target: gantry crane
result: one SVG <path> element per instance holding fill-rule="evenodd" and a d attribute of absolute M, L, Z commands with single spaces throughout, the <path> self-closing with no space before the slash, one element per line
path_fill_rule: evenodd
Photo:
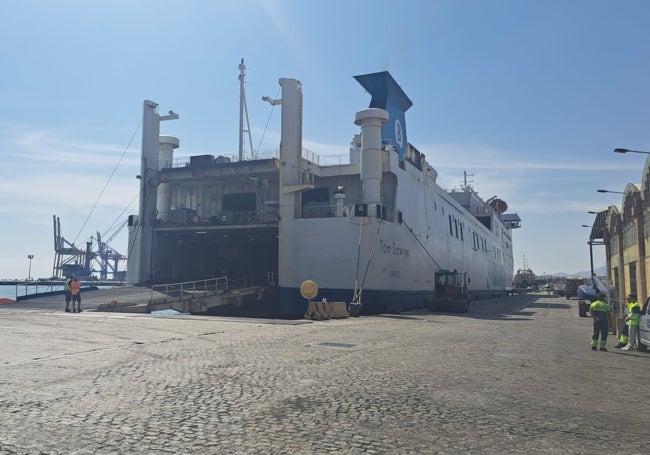
<path fill-rule="evenodd" d="M 62 278 L 73 275 L 82 278 L 91 277 L 93 273 L 98 272 L 100 280 L 109 280 L 124 281 L 126 272 L 120 269 L 124 265 L 127 258 L 109 246 L 109 242 L 127 225 L 126 219 L 106 241 L 101 241 L 101 235 L 97 231 L 97 238 L 92 237 L 86 242 L 85 249 L 80 248 L 66 240 L 61 233 L 61 225 L 59 217 L 53 214 L 55 259 L 53 269 L 53 278 Z M 92 265 L 98 265 L 96 270 Z M 96 250 L 92 247 L 96 246 Z"/>

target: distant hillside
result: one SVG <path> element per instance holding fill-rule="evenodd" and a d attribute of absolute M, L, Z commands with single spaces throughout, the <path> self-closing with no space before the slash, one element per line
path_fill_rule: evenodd
<path fill-rule="evenodd" d="M 553 273 L 552 276 L 558 277 L 575 276 L 586 278 L 590 277 L 591 273 L 588 269 L 587 271 L 582 271 L 569 274 L 564 272 Z M 603 265 L 602 267 L 598 267 L 594 269 L 594 273 L 599 276 L 606 276 L 606 269 Z"/>

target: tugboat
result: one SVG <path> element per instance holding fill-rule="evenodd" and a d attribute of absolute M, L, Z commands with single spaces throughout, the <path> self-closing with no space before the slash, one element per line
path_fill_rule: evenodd
<path fill-rule="evenodd" d="M 523 268 L 518 269 L 514 277 L 513 284 L 514 289 L 525 289 L 533 287 L 537 284 L 537 278 L 533 271 L 528 267 L 527 262 L 524 255 L 523 262 Z"/>

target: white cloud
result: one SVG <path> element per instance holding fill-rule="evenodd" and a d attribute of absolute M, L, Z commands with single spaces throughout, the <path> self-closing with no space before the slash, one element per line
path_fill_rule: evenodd
<path fill-rule="evenodd" d="M 419 150 L 427 155 L 427 161 L 435 167 L 455 169 L 466 169 L 470 167 L 475 170 L 484 169 L 511 170 L 546 170 L 576 172 L 605 171 L 619 170 L 626 171 L 638 169 L 638 165 L 631 162 L 613 162 L 606 160 L 575 160 L 567 159 L 559 160 L 542 156 L 537 160 L 532 160 L 512 153 L 508 153 L 488 146 L 471 146 L 456 144 L 432 144 L 419 147 Z"/>

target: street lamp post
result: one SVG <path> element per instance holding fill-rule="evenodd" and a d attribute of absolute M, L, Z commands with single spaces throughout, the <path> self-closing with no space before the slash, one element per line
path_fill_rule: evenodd
<path fill-rule="evenodd" d="M 614 191 L 610 190 L 598 189 L 597 192 L 604 193 L 624 194 L 628 194 L 625 192 Z"/>
<path fill-rule="evenodd" d="M 588 241 L 590 256 L 590 277 L 594 277 L 593 253 L 593 245 L 595 244 L 600 245 L 604 243 L 602 243 L 592 241 L 590 235 L 590 239 Z M 591 226 L 582 224 L 582 227 L 589 228 L 591 228 Z"/>
<path fill-rule="evenodd" d="M 26 257 L 28 257 L 29 263 L 28 276 L 27 280 L 30 281 L 31 281 L 31 266 L 32 260 L 34 257 L 34 255 L 33 254 L 30 254 Z"/>
<path fill-rule="evenodd" d="M 631 150 L 622 148 L 615 148 L 614 151 L 614 153 L 633 153 L 646 154 L 650 154 L 650 152 L 642 151 Z"/>

